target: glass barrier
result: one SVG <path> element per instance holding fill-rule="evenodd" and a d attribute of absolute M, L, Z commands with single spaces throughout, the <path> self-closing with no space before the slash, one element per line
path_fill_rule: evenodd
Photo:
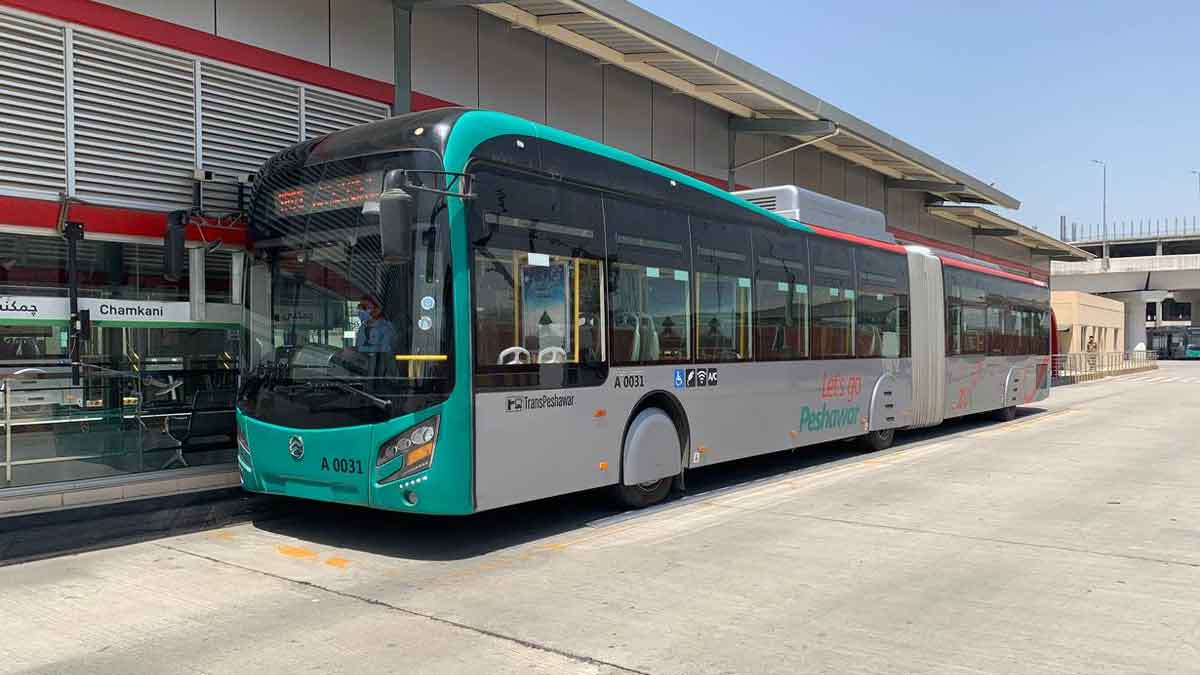
<path fill-rule="evenodd" d="M 115 370 L 99 364 L 78 364 L 78 384 L 74 383 L 71 364 L 61 361 L 24 364 L 0 379 L 4 438 L 1 464 L 0 487 L 16 487 L 158 470 L 176 467 L 233 463 L 236 450 L 234 411 L 238 371 L 236 362 L 218 360 L 207 363 L 169 358 L 166 362 L 138 363 L 132 371 Z"/>

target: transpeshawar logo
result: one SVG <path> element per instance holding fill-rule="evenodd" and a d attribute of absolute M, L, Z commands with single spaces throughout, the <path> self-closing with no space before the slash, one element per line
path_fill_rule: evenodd
<path fill-rule="evenodd" d="M 506 398 L 506 412 L 513 413 L 534 410 L 552 409 L 572 407 L 575 399 L 574 395 L 547 394 L 539 396 L 511 396 Z"/>

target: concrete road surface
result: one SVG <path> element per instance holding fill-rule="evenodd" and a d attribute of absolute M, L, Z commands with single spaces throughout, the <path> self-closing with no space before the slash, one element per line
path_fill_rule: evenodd
<path fill-rule="evenodd" d="M 422 519 L 300 502 L 288 517 L 0 569 L 0 671 L 74 673 L 765 673 L 1020 672 L 1025 673 L 1200 672 L 1200 365 L 1165 364 L 1161 371 L 1056 389 L 1050 400 L 1004 425 L 976 421 L 904 436 L 894 451 L 860 456 L 841 444 L 705 470 L 690 478 L 691 495 L 655 510 L 617 515 L 596 495 L 574 496 L 462 519 Z"/>

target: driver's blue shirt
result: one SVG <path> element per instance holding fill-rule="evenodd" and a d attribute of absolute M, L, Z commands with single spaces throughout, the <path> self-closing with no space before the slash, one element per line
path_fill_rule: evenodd
<path fill-rule="evenodd" d="M 395 329 L 391 322 L 385 319 L 369 319 L 360 326 L 357 331 L 355 344 L 358 351 L 364 353 L 394 353 L 397 334 Z"/>

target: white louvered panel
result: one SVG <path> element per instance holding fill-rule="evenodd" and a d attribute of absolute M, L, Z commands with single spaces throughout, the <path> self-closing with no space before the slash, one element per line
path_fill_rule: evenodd
<path fill-rule="evenodd" d="M 202 90 L 202 162 L 205 169 L 212 170 L 223 183 L 205 185 L 205 210 L 237 210 L 236 176 L 255 173 L 263 162 L 276 152 L 300 141 L 300 119 L 299 88 L 293 85 L 204 62 L 201 67 Z"/>
<path fill-rule="evenodd" d="M 390 111 L 387 106 L 362 99 L 309 89 L 305 93 L 305 139 L 310 139 L 342 129 L 360 124 L 383 119 L 389 116 Z"/>
<path fill-rule="evenodd" d="M 77 194 L 85 200 L 162 209 L 185 208 L 192 204 L 192 176 L 195 163 L 193 62 L 150 49 L 76 32 L 74 40 L 75 165 Z"/>
<path fill-rule="evenodd" d="M 56 193 L 66 189 L 66 149 L 64 35 L 60 28 L 21 18 L 0 14 L 0 191 L 15 193 L 30 191 L 37 193 Z"/>

